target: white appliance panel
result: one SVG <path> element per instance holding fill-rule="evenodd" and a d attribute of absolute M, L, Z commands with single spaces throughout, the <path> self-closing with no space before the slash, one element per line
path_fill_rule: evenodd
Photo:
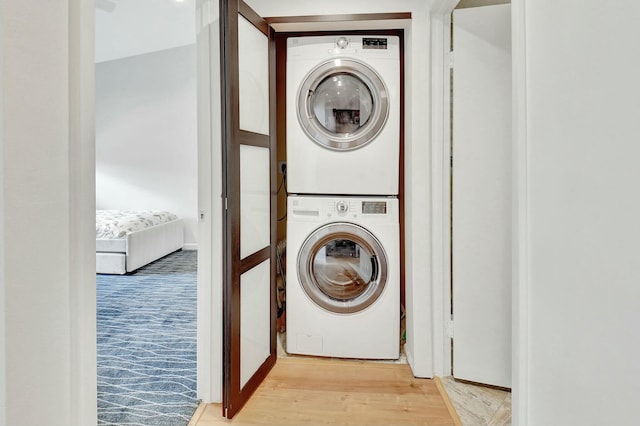
<path fill-rule="evenodd" d="M 296 354 L 350 358 L 375 359 L 395 359 L 399 357 L 400 304 L 399 235 L 398 201 L 394 198 L 370 198 L 307 196 L 292 196 L 288 198 L 287 249 L 287 351 Z M 303 289 L 298 274 L 298 254 L 308 237 L 325 224 L 346 223 L 365 228 L 380 242 L 387 260 L 386 283 L 382 292 L 372 304 L 360 311 L 351 313 L 335 313 L 321 307 L 312 300 Z M 368 210 L 373 213 L 363 213 L 362 201 L 372 201 L 382 203 L 386 206 L 386 213 L 376 212 L 375 204 Z M 343 201 L 348 211 L 340 213 L 337 204 Z"/>
<path fill-rule="evenodd" d="M 336 44 L 340 36 L 289 38 L 287 53 L 287 170 L 288 192 L 296 194 L 397 195 L 399 178 L 400 115 L 400 61 L 398 36 L 345 36 L 350 44 L 342 50 Z M 337 68 L 345 64 L 345 60 L 362 63 L 381 80 L 385 90 L 374 90 L 389 105 L 384 125 L 371 142 L 357 148 L 346 150 L 329 149 L 312 140 L 302 127 L 299 118 L 300 90 L 307 76 L 321 64 L 333 60 Z M 385 48 L 363 48 L 363 39 L 382 39 L 386 40 Z"/>

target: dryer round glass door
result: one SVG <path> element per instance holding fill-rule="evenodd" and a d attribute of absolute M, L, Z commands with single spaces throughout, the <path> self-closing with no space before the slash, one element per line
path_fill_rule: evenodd
<path fill-rule="evenodd" d="M 314 69 L 302 83 L 298 97 L 298 117 L 302 128 L 311 139 L 322 146 L 336 150 L 352 150 L 364 146 L 373 140 L 384 127 L 389 113 L 389 96 L 383 81 L 377 73 L 366 65 L 354 60 L 336 59 L 324 63 Z"/>
<path fill-rule="evenodd" d="M 312 301 L 326 310 L 337 313 L 353 313 L 361 311 L 374 303 L 381 296 L 387 281 L 387 257 L 381 243 L 367 230 L 351 223 L 332 223 L 316 230 L 305 241 L 298 256 L 298 276 L 303 289 Z"/>

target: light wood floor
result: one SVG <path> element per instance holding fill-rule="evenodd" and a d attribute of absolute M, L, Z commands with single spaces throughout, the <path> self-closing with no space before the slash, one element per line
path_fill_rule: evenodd
<path fill-rule="evenodd" d="M 188 426 L 212 426 L 225 424 L 286 426 L 291 425 L 363 425 L 408 426 L 412 425 L 429 426 L 457 426 L 461 424 L 444 391 L 439 390 L 437 381 L 414 378 L 408 365 L 367 362 L 348 360 L 332 360 L 302 357 L 279 358 L 272 371 L 241 412 L 230 421 L 221 417 L 221 408 L 219 404 L 200 405 Z"/>

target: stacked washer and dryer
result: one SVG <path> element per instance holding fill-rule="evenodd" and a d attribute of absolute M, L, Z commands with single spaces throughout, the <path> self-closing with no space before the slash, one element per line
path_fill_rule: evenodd
<path fill-rule="evenodd" d="M 400 307 L 399 205 L 398 200 L 400 128 L 400 63 L 399 40 L 396 36 L 319 36 L 288 38 L 287 50 L 287 208 L 287 353 L 308 355 L 371 359 L 395 359 L 399 357 Z"/>

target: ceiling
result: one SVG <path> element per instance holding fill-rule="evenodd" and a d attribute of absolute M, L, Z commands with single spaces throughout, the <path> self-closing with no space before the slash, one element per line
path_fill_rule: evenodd
<path fill-rule="evenodd" d="M 103 62 L 193 44 L 196 40 L 196 0 L 94 0 L 96 5 L 95 24 L 96 33 L 95 46 L 95 62 Z M 471 7 L 505 3 L 511 0 L 461 0 L 458 7 Z M 275 0 L 246 0 L 259 11 L 260 6 Z"/>
<path fill-rule="evenodd" d="M 96 32 L 95 45 L 95 62 L 102 62 L 187 45 L 194 44 L 196 40 L 195 19 L 195 6 L 196 0 L 185 0 L 181 1 L 171 0 L 95 0 L 96 4 L 95 25 Z"/>

